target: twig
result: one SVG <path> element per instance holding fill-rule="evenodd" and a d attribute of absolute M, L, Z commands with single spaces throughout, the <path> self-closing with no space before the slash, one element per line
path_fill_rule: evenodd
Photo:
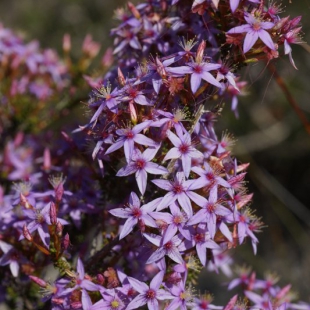
<path fill-rule="evenodd" d="M 307 119 L 303 111 L 301 110 L 293 96 L 285 83 L 281 77 L 278 73 L 276 68 L 273 64 L 269 63 L 268 66 L 269 69 L 272 73 L 278 85 L 282 90 L 286 97 L 288 101 L 296 113 L 300 120 L 304 126 L 308 134 L 310 135 L 310 124 Z"/>

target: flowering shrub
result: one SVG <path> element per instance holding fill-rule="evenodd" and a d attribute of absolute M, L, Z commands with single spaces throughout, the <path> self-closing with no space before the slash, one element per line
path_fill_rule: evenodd
<path fill-rule="evenodd" d="M 24 308 L 75 309 L 220 309 L 308 309 L 310 305 L 295 302 L 289 285 L 282 288 L 276 285 L 277 279 L 271 275 L 262 281 L 249 269 L 241 269 L 237 278 L 228 283 L 228 291 L 240 285 L 244 297 L 236 295 L 223 307 L 213 305 L 211 296 L 195 294 L 191 287 L 203 266 L 231 275 L 229 250 L 249 240 L 256 255 L 258 242 L 257 234 L 264 224 L 249 207 L 252 197 L 247 191 L 245 180 L 247 164 L 240 164 L 230 151 L 234 141 L 227 132 L 218 140 L 214 126 L 221 113 L 221 100 L 231 100 L 231 110 L 238 116 L 238 97 L 247 84 L 236 75 L 242 67 L 253 62 L 270 62 L 286 54 L 295 68 L 290 43 L 301 43 L 299 18 L 279 17 L 279 6 L 262 1 L 204 0 L 150 0 L 135 6 L 128 2 L 128 10 L 117 10 L 120 26 L 111 31 L 115 38 L 113 53 L 118 64 L 101 76 L 92 76 L 87 71 L 89 64 L 99 51 L 99 45 L 87 36 L 82 47 L 83 55 L 76 69 L 69 59 L 70 41 L 66 35 L 64 42 L 65 61 L 61 64 L 55 55 L 51 64 L 46 52 L 37 51 L 24 44 L 9 31 L 3 31 L 3 46 L 8 45 L 1 53 L 8 82 L 2 101 L 15 100 L 15 96 L 35 96 L 39 103 L 49 102 L 49 96 L 58 96 L 66 89 L 74 100 L 83 75 L 93 89 L 88 100 L 89 122 L 75 129 L 72 137 L 65 132 L 49 145 L 42 141 L 52 140 L 49 132 L 9 133 L 11 113 L 5 112 L 6 121 L 1 130 L 7 134 L 1 159 L 0 173 L 5 182 L 0 189 L 0 248 L 2 252 L 0 262 L 1 268 L 3 297 L 10 306 L 22 301 Z M 90 140 L 92 157 L 96 164 L 83 152 L 85 140 Z M 45 276 L 52 263 L 57 271 L 52 282 Z M 14 75 L 19 84 L 21 77 L 27 79 L 23 88 L 14 85 Z M 39 301 L 33 287 L 41 287 L 43 299 Z M 103 64 L 110 64 L 111 55 L 106 53 Z M 40 83 L 40 91 L 33 91 L 32 83 Z"/>

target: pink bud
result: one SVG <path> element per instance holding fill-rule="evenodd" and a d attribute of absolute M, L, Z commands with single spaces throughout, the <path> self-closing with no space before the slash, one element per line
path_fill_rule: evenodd
<path fill-rule="evenodd" d="M 29 276 L 31 280 L 40 286 L 40 287 L 45 288 L 47 287 L 47 283 L 43 280 L 35 276 L 31 276 L 31 275 Z"/>
<path fill-rule="evenodd" d="M 23 229 L 23 235 L 25 238 L 26 239 L 29 241 L 32 241 L 33 239 L 26 225 L 27 224 L 24 224 Z"/>
<path fill-rule="evenodd" d="M 56 201 L 61 201 L 64 191 L 63 185 L 62 181 L 55 189 L 55 195 Z"/>
<path fill-rule="evenodd" d="M 51 170 L 51 157 L 50 150 L 47 148 L 44 149 L 43 160 L 43 169 L 47 172 Z"/>
<path fill-rule="evenodd" d="M 136 109 L 132 100 L 131 102 L 130 100 L 129 105 L 129 110 L 132 123 L 135 124 L 137 123 L 137 118 L 138 120 Z"/>
<path fill-rule="evenodd" d="M 104 67 L 110 67 L 112 65 L 113 61 L 113 50 L 112 48 L 108 48 L 104 54 L 102 58 L 101 63 L 103 66 Z"/>
<path fill-rule="evenodd" d="M 51 201 L 50 208 L 50 217 L 51 223 L 52 225 L 56 225 L 57 221 L 57 214 L 56 205 L 52 202 Z"/>
<path fill-rule="evenodd" d="M 66 53 L 70 52 L 71 48 L 71 38 L 69 34 L 65 34 L 63 38 L 63 49 L 65 53 Z"/>
<path fill-rule="evenodd" d="M 70 240 L 69 235 L 67 232 L 62 241 L 62 246 L 64 250 L 68 249 L 68 248 L 70 244 Z"/>
<path fill-rule="evenodd" d="M 105 279 L 103 275 L 101 274 L 97 274 L 97 282 L 101 285 L 103 285 L 105 281 Z"/>
<path fill-rule="evenodd" d="M 27 209 L 31 209 L 33 208 L 30 204 L 25 196 L 21 193 L 20 194 L 20 201 L 21 205 Z"/>
<path fill-rule="evenodd" d="M 203 59 L 204 53 L 206 46 L 206 42 L 204 41 L 202 41 L 198 47 L 196 55 L 196 61 L 197 63 L 201 63 Z"/>
<path fill-rule="evenodd" d="M 232 310 L 237 301 L 238 297 L 238 295 L 236 295 L 232 297 L 226 306 L 223 310 Z"/>
<path fill-rule="evenodd" d="M 136 19 L 140 19 L 141 17 L 141 16 L 139 12 L 135 6 L 130 2 L 128 2 L 128 5 L 127 3 L 129 9 Z"/>
<path fill-rule="evenodd" d="M 56 233 L 60 238 L 62 236 L 63 226 L 60 222 L 57 222 L 56 227 Z"/>
<path fill-rule="evenodd" d="M 126 81 L 122 72 L 120 68 L 118 68 L 118 80 L 121 86 L 124 86 L 126 82 Z"/>
<path fill-rule="evenodd" d="M 83 43 L 82 50 L 84 54 L 88 57 L 92 58 L 96 57 L 99 52 L 100 48 L 101 48 L 100 44 L 92 40 L 92 36 L 88 34 L 85 38 Z"/>

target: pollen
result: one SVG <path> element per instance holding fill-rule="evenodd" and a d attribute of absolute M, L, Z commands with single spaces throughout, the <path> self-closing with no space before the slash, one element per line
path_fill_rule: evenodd
<path fill-rule="evenodd" d="M 119 307 L 119 302 L 117 300 L 113 300 L 111 303 L 111 308 L 115 309 Z"/>
<path fill-rule="evenodd" d="M 154 299 L 156 296 L 156 292 L 154 290 L 150 289 L 146 292 L 145 298 L 146 297 L 148 299 Z"/>

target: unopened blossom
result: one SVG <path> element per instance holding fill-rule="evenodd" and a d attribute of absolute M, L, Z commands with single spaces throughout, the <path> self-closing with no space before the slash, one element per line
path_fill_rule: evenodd
<path fill-rule="evenodd" d="M 136 180 L 140 191 L 143 196 L 146 190 L 147 182 L 147 173 L 159 175 L 168 173 L 168 170 L 164 167 L 157 164 L 152 161 L 156 154 L 159 148 L 147 148 L 142 154 L 139 149 L 135 149 L 133 153 L 131 158 L 131 162 L 126 166 L 122 168 L 117 172 L 116 176 L 127 176 L 131 174 L 135 173 Z"/>
<path fill-rule="evenodd" d="M 139 292 L 139 295 L 134 298 L 127 306 L 126 310 L 138 309 L 147 303 L 148 309 L 157 310 L 159 309 L 159 305 L 158 300 L 174 299 L 174 297 L 168 292 L 164 290 L 158 288 L 162 285 L 164 274 L 165 276 L 165 271 L 161 271 L 151 280 L 150 286 L 134 278 L 130 277 L 128 279 L 131 285 L 133 286 L 135 290 Z"/>
<path fill-rule="evenodd" d="M 131 192 L 129 200 L 129 206 L 125 208 L 118 208 L 108 211 L 113 215 L 117 217 L 123 218 L 127 218 L 127 219 L 121 231 L 119 239 L 121 239 L 128 235 L 132 231 L 134 226 L 141 220 L 148 226 L 153 227 L 157 227 L 155 222 L 149 214 L 149 213 L 155 209 L 160 200 L 161 199 L 156 199 L 147 204 L 140 207 L 140 201 L 137 195 L 133 192 Z"/>
<path fill-rule="evenodd" d="M 247 23 L 247 24 L 235 27 L 231 29 L 227 32 L 229 34 L 246 33 L 243 46 L 243 52 L 246 53 L 250 50 L 259 38 L 272 50 L 276 50 L 275 45 L 270 35 L 266 30 L 272 29 L 276 25 L 272 22 L 262 21 L 259 19 L 248 13 L 244 13 L 244 17 Z"/>
<path fill-rule="evenodd" d="M 191 162 L 192 158 L 196 159 L 200 158 L 202 159 L 203 158 L 203 154 L 195 148 L 192 146 L 191 137 L 189 133 L 187 133 L 187 132 L 180 136 L 175 135 L 172 131 L 168 130 L 167 132 L 167 136 L 174 146 L 173 148 L 169 150 L 164 159 L 164 161 L 171 159 L 176 159 L 180 158 L 182 161 L 182 167 L 185 175 L 188 179 L 190 173 L 191 167 Z"/>

